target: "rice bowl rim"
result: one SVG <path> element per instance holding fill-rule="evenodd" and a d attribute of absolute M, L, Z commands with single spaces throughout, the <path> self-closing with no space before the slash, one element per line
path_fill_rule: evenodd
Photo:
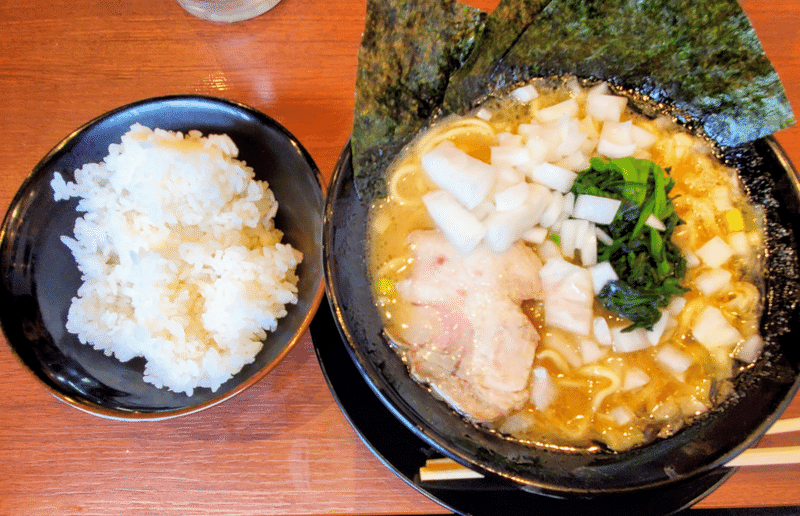
<path fill-rule="evenodd" d="M 62 154 L 67 146 L 81 138 L 89 131 L 110 118 L 139 108 L 185 102 L 202 102 L 216 109 L 223 108 L 243 114 L 255 120 L 259 126 L 267 127 L 280 133 L 308 166 L 324 205 L 327 188 L 320 171 L 310 154 L 296 137 L 280 123 L 268 115 L 246 104 L 215 96 L 191 94 L 172 94 L 141 99 L 112 109 L 91 119 L 72 131 L 46 153 L 26 176 L 11 201 L 0 225 L 0 250 L 6 247 L 8 241 L 17 238 L 16 234 L 9 235 L 9 224 L 15 219 L 22 199 L 27 195 L 32 184 L 40 174 L 48 173 L 47 169 L 51 162 Z M 193 404 L 180 408 L 151 411 L 143 410 L 126 410 L 111 408 L 62 392 L 27 364 L 9 337 L 6 325 L 0 319 L 0 329 L 12 353 L 27 372 L 37 379 L 55 398 L 83 412 L 106 419 L 121 421 L 156 421 L 169 419 L 205 410 L 226 401 L 257 383 L 278 365 L 291 351 L 307 331 L 325 293 L 324 274 L 320 273 L 320 277 L 316 284 L 306 312 L 291 337 L 268 363 L 240 384 L 203 403 Z M 259 353 L 263 352 L 273 332 L 269 332 Z M 176 129 L 186 134 L 194 127 Z M 321 260 L 321 240 L 317 239 L 318 251 Z M 93 161 L 80 160 L 84 165 Z M 240 374 L 240 370 L 225 382 Z M 113 142 L 118 143 L 121 132 Z M 307 259 L 304 252 L 302 265 Z M 281 199 L 277 199 L 280 211 Z"/>

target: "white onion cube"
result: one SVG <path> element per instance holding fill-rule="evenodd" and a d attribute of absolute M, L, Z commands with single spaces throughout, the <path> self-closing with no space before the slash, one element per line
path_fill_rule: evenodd
<path fill-rule="evenodd" d="M 585 336 L 589 334 L 591 330 L 593 314 L 592 308 L 594 297 L 592 290 L 591 276 L 587 270 L 582 267 L 572 264 L 560 258 L 551 258 L 540 268 L 540 277 L 544 291 L 544 301 L 545 321 L 550 325 Z"/>
<path fill-rule="evenodd" d="M 704 309 L 691 326 L 692 334 L 697 341 L 708 348 L 725 347 L 732 347 L 741 340 L 741 336 L 737 329 L 730 324 L 719 309 L 713 306 L 709 306 Z"/>
<path fill-rule="evenodd" d="M 520 143 L 520 145 L 509 144 L 490 147 L 491 164 L 495 166 L 498 165 L 524 166 L 531 158 L 528 148 Z"/>
<path fill-rule="evenodd" d="M 624 326 L 612 329 L 613 350 L 617 352 L 625 353 L 638 351 L 652 346 L 646 336 L 646 331 L 642 328 L 637 328 L 627 332 L 623 332 Z"/>
<path fill-rule="evenodd" d="M 636 144 L 632 143 L 628 144 L 621 144 L 615 143 L 603 138 L 601 138 L 598 143 L 597 150 L 598 153 L 609 158 L 620 158 L 632 156 L 636 151 Z"/>
<path fill-rule="evenodd" d="M 599 347 L 598 343 L 590 339 L 581 339 L 579 344 L 581 356 L 584 365 L 594 363 L 604 357 L 607 352 Z"/>
<path fill-rule="evenodd" d="M 564 193 L 568 192 L 571 188 L 577 176 L 573 171 L 545 162 L 537 166 L 531 171 L 530 175 L 533 180 L 554 190 Z"/>
<path fill-rule="evenodd" d="M 577 197 L 572 214 L 574 218 L 585 219 L 598 224 L 608 225 L 613 221 L 621 204 L 620 200 L 591 195 L 584 194 Z"/>
<path fill-rule="evenodd" d="M 598 316 L 593 319 L 593 333 L 595 338 L 599 344 L 604 345 L 612 345 L 612 336 L 607 322 L 604 317 Z"/>
<path fill-rule="evenodd" d="M 627 104 L 627 98 L 614 95 L 600 94 L 588 94 L 586 102 L 586 108 L 587 114 L 596 119 L 606 121 L 613 121 L 618 122 Z"/>
<path fill-rule="evenodd" d="M 483 222 L 486 229 L 485 237 L 485 242 L 488 247 L 498 252 L 501 252 L 509 248 L 513 243 L 521 238 L 523 234 L 533 226 L 538 208 L 531 204 L 525 203 L 515 209 L 504 211 L 496 211 L 488 216 Z"/>
<path fill-rule="evenodd" d="M 667 327 L 669 320 L 668 310 L 661 310 L 661 316 L 657 322 L 653 326 L 653 330 L 646 330 L 646 335 L 649 342 L 654 346 L 658 344 L 664 332 Z"/>
<path fill-rule="evenodd" d="M 644 371 L 638 368 L 634 367 L 625 372 L 622 389 L 625 391 L 630 391 L 645 386 L 650 380 L 650 376 Z"/>
<path fill-rule="evenodd" d="M 691 356 L 679 350 L 671 345 L 664 345 L 658 352 L 655 357 L 658 362 L 669 370 L 677 375 L 682 375 L 692 364 L 693 360 Z"/>
<path fill-rule="evenodd" d="M 486 226 L 473 214 L 462 205 L 448 192 L 444 190 L 437 190 L 424 195 L 422 199 L 431 217 L 436 225 L 448 239 L 462 254 L 466 254 L 476 247 L 481 241 L 486 233 Z"/>
<path fill-rule="evenodd" d="M 736 353 L 736 358 L 746 363 L 753 363 L 760 355 L 763 348 L 764 342 L 760 335 L 754 334 L 743 342 L 742 345 L 737 348 Z"/>
<path fill-rule="evenodd" d="M 618 280 L 618 276 L 608 260 L 597 264 L 589 268 L 592 279 L 595 295 L 598 295 L 604 286 L 610 282 Z"/>
<path fill-rule="evenodd" d="M 536 409 L 541 411 L 547 408 L 554 400 L 557 392 L 555 383 L 550 376 L 546 368 L 540 366 L 533 369 L 531 392 L 531 401 Z"/>
<path fill-rule="evenodd" d="M 537 110 L 535 117 L 541 122 L 546 122 L 558 120 L 564 117 L 573 118 L 579 113 L 579 105 L 576 99 L 569 99 L 560 103 L 544 108 Z"/>
<path fill-rule="evenodd" d="M 538 92 L 533 85 L 527 85 L 514 89 L 511 93 L 513 98 L 520 102 L 529 102 L 535 99 L 539 96 Z"/>
<path fill-rule="evenodd" d="M 695 283 L 696 287 L 706 296 L 712 296 L 722 291 L 731 285 L 732 273 L 724 269 L 712 269 L 703 272 L 697 276 Z"/>
<path fill-rule="evenodd" d="M 496 193 L 494 197 L 496 209 L 499 211 L 505 211 L 514 209 L 522 205 L 529 198 L 530 190 L 526 182 L 521 182 Z"/>
<path fill-rule="evenodd" d="M 710 267 L 719 267 L 726 263 L 734 254 L 734 250 L 719 236 L 715 236 L 696 251 L 697 255 L 703 263 Z"/>
<path fill-rule="evenodd" d="M 492 166 L 469 155 L 449 142 L 445 142 L 422 156 L 421 160 L 423 168 L 433 181 L 441 188 L 448 191 L 462 204 L 469 209 L 474 208 L 486 198 L 494 185 L 495 179 L 495 170 Z"/>

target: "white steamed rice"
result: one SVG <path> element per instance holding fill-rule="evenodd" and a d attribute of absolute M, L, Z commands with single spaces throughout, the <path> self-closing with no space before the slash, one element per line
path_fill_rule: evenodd
<path fill-rule="evenodd" d="M 254 359 L 268 333 L 276 328 L 277 320 L 286 314 L 285 304 L 297 302 L 297 278 L 295 270 L 303 255 L 281 240 L 283 233 L 273 226 L 278 204 L 266 182 L 254 180 L 253 169 L 236 159 L 239 149 L 227 135 L 202 136 L 198 130 L 184 135 L 134 124 L 119 144 L 109 145 L 109 154 L 102 163 L 88 164 L 75 172 L 75 182 L 67 182 L 56 172 L 51 183 L 56 201 L 80 196 L 77 210 L 87 212 L 75 222 L 74 238 L 61 237 L 74 256 L 84 281 L 68 312 L 67 329 L 82 341 L 124 362 L 138 356 L 146 358 L 144 381 L 191 395 L 196 387 L 217 388 Z"/>

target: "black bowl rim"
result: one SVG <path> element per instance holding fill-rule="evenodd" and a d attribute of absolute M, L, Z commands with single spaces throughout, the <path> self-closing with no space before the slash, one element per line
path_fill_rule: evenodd
<path fill-rule="evenodd" d="M 337 328 L 356 367 L 371 389 L 388 410 L 414 434 L 442 454 L 469 468 L 479 471 L 486 476 L 508 481 L 520 488 L 558 497 L 616 495 L 638 490 L 640 486 L 622 487 L 599 491 L 563 487 L 523 477 L 501 468 L 496 468 L 485 462 L 477 462 L 462 452 L 450 449 L 438 431 L 429 427 L 411 410 L 403 409 L 403 402 L 395 404 L 392 398 L 400 398 L 397 394 L 383 388 L 376 372 L 369 370 L 364 364 L 367 359 L 354 341 L 355 337 L 345 321 L 341 299 L 332 284 L 331 251 L 333 207 L 336 195 L 341 189 L 351 155 L 351 140 L 347 141 L 336 164 L 329 184 L 324 216 L 323 237 L 323 257 L 326 292 Z M 758 441 L 787 408 L 800 388 L 800 375 L 796 375 L 784 398 L 777 405 L 769 417 L 765 418 L 740 444 L 729 449 L 689 475 L 675 476 L 666 481 L 647 485 L 651 487 L 671 484 L 693 478 L 723 466 Z M 796 192 L 800 192 L 800 175 L 775 137 L 771 135 L 760 140 L 773 152 L 787 174 Z"/>
<path fill-rule="evenodd" d="M 328 190 L 318 167 L 310 154 L 301 143 L 287 128 L 270 116 L 246 104 L 217 96 L 194 94 L 172 94 L 141 99 L 116 107 L 89 120 L 71 132 L 45 154 L 27 175 L 13 197 L 0 226 L 0 245 L 5 241 L 8 225 L 14 216 L 14 210 L 35 176 L 68 145 L 86 131 L 107 119 L 123 112 L 145 106 L 182 102 L 202 102 L 212 106 L 225 107 L 245 113 L 262 124 L 278 131 L 300 152 L 312 172 L 324 200 Z M 83 412 L 106 419 L 124 421 L 159 421 L 195 413 L 225 402 L 258 382 L 280 363 L 288 355 L 308 329 L 325 294 L 324 273 L 317 286 L 308 311 L 303 318 L 300 325 L 279 354 L 252 376 L 234 388 L 206 402 L 181 408 L 155 411 L 135 410 L 118 410 L 100 405 L 79 397 L 67 395 L 43 379 L 25 363 L 8 337 L 5 327 L 0 324 L 0 329 L 13 354 L 26 371 L 38 381 L 55 398 Z"/>

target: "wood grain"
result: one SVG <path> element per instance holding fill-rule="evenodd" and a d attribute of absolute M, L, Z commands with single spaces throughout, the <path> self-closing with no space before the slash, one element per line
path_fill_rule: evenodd
<path fill-rule="evenodd" d="M 385 514 L 448 513 L 394 475 L 362 444 L 333 401 L 316 361 L 308 334 L 267 378 L 232 400 L 198 414 L 168 421 L 139 423 L 108 421 L 80 412 L 50 396 L 2 343 L 0 356 L 0 515 L 53 514 L 196 514 L 219 515 L 282 514 Z M 0 163 L 0 205 L 4 211 L 26 175 L 49 149 L 81 124 L 114 107 L 143 98 L 176 93 L 199 93 L 225 97 L 257 107 L 283 124 L 302 141 L 327 179 L 351 130 L 357 50 L 363 26 L 364 0 L 285 0 L 262 17 L 236 24 L 215 24 L 191 17 L 172 0 L 85 1 L 55 0 L 0 1 Z M 792 0 L 749 0 L 742 2 L 785 85 L 797 113 L 800 109 L 800 4 Z M 709 507 L 800 504 L 800 466 L 744 468 L 699 505 Z M 800 163 L 800 128 L 791 128 L 776 135 L 793 162 Z M 769 439 L 777 445 L 800 443 L 796 436 Z M 800 401 L 795 400 L 786 416 L 800 417 Z M 470 0 L 477 7 L 491 8 L 493 0 Z"/>

